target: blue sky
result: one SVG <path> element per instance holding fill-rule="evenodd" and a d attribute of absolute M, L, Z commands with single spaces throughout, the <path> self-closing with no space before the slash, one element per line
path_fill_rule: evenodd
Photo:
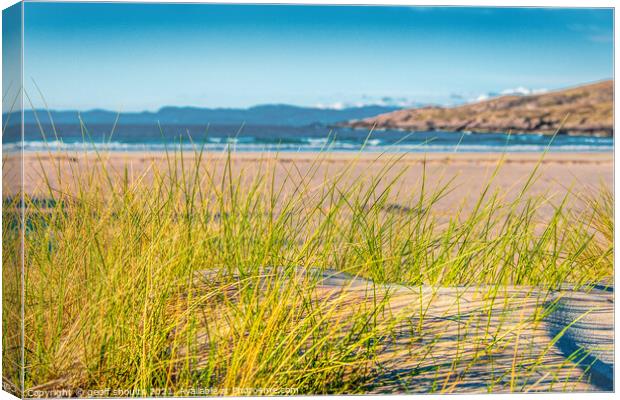
<path fill-rule="evenodd" d="M 22 22 L 21 8 L 18 4 L 3 10 L 2 17 L 2 62 L 2 87 L 3 92 L 2 113 L 17 112 L 21 108 L 20 83 L 22 79 L 21 56 L 21 38 Z M 19 118 L 15 118 L 12 122 L 19 122 Z"/>
<path fill-rule="evenodd" d="M 409 104 L 415 102 L 448 104 L 512 90 L 549 90 L 613 77 L 613 12 L 609 9 L 359 7 L 321 6 L 259 6 L 179 4 L 117 4 L 25 3 L 25 70 L 26 90 L 34 95 L 33 78 L 40 87 L 52 109 L 85 109 L 100 108 L 127 111 L 153 110 L 166 105 L 217 107 L 243 107 L 267 103 L 336 106 L 369 103 Z"/>

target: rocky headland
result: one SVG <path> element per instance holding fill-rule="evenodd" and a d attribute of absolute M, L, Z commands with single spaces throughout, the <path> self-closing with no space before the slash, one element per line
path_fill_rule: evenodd
<path fill-rule="evenodd" d="M 443 107 L 433 106 L 420 108 L 400 110 L 364 119 L 349 121 L 341 125 L 355 128 L 398 129 L 409 131 L 452 131 L 491 132 L 532 133 L 552 134 L 556 131 L 560 134 L 613 137 L 613 80 L 599 82 L 537 95 L 509 95 L 453 107 Z"/>

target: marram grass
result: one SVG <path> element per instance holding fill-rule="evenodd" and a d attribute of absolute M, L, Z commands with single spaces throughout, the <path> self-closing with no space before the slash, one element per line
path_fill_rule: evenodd
<path fill-rule="evenodd" d="M 284 181 L 275 179 L 275 167 L 267 162 L 251 174 L 233 168 L 234 158 L 229 154 L 224 168 L 219 171 L 200 149 L 188 156 L 170 150 L 164 167 L 153 165 L 151 179 L 129 178 L 129 171 L 113 171 L 105 166 L 106 152 L 96 153 L 100 161 L 49 188 L 45 198 L 25 194 L 25 388 L 127 389 L 122 395 L 166 394 L 154 390 L 180 395 L 227 393 L 226 388 L 294 388 L 293 394 L 368 392 L 377 369 L 377 350 L 393 336 L 395 326 L 405 321 L 386 310 L 387 297 L 379 296 L 345 309 L 350 302 L 344 292 L 325 298 L 312 289 L 320 282 L 316 275 L 297 272 L 335 269 L 383 283 L 438 287 L 487 285 L 489 293 L 510 285 L 529 285 L 548 291 L 567 284 L 577 287 L 607 280 L 613 275 L 613 194 L 604 187 L 585 196 L 569 192 L 562 200 L 530 195 L 528 191 L 537 174 L 538 165 L 515 199 L 508 200 L 492 186 L 493 177 L 469 210 L 457 210 L 448 218 L 436 216 L 436 204 L 451 188 L 451 183 L 430 186 L 426 174 L 417 191 L 407 194 L 397 210 L 388 199 L 397 192 L 401 175 L 398 155 L 381 155 L 389 160 L 371 175 L 350 178 L 356 160 L 337 174 L 325 177 L 318 187 L 310 182 L 325 161 L 325 153 L 319 153 L 311 167 L 302 172 L 292 164 Z M 4 199 L 3 263 L 17 263 L 19 256 L 17 215 L 6 211 L 19 208 L 19 197 Z M 4 267 L 3 292 L 18 295 L 19 288 Z M 460 378 L 450 374 L 436 381 L 436 386 L 450 392 Z M 426 329 L 422 308 L 411 328 L 414 338 Z M 13 304 L 5 301 L 3 326 L 15 322 Z M 426 357 L 432 346 L 420 343 L 411 357 Z M 540 207 L 554 207 L 549 218 L 539 218 Z M 50 183 L 60 167 L 45 172 Z M 4 373 L 19 376 L 18 367 Z"/>

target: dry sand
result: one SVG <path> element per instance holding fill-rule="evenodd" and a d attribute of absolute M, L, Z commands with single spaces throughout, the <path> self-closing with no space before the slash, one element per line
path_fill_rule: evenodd
<path fill-rule="evenodd" d="M 233 153 L 231 157 L 234 174 L 243 171 L 246 178 L 250 179 L 259 171 L 267 172 L 275 164 L 277 181 L 284 181 L 288 176 L 289 187 L 293 189 L 298 181 L 312 169 L 318 156 L 324 159 L 311 177 L 309 187 L 320 187 L 326 178 L 333 177 L 347 168 L 351 167 L 347 177 L 341 181 L 343 185 L 359 176 L 369 179 L 378 176 L 386 165 L 397 157 L 399 159 L 379 184 L 379 189 L 399 173 L 403 173 L 390 200 L 398 207 L 417 200 L 423 175 L 426 175 L 426 188 L 430 191 L 445 184 L 452 178 L 451 190 L 437 205 L 436 211 L 450 215 L 460 206 L 467 207 L 482 191 L 503 156 L 504 163 L 493 182 L 492 186 L 508 199 L 515 197 L 541 158 L 541 154 L 525 153 L 502 154 L 488 153 L 440 153 L 391 155 L 339 153 L 280 153 Z M 24 188 L 26 193 L 40 196 L 47 194 L 42 171 L 46 173 L 53 187 L 58 187 L 58 175 L 56 165 L 59 165 L 63 182 L 71 182 L 71 175 L 103 163 L 120 178 L 125 175 L 125 167 L 130 180 L 141 180 L 148 183 L 155 169 L 163 170 L 167 169 L 166 153 L 103 153 L 101 161 L 95 154 L 73 153 L 26 153 L 24 157 Z M 579 194 L 592 192 L 603 184 L 613 189 L 613 153 L 553 153 L 545 155 L 537 174 L 537 178 L 529 191 L 530 195 L 547 195 L 552 201 L 559 200 L 569 189 Z M 4 180 L 5 193 L 16 193 L 20 171 L 17 155 L 5 155 Z M 203 164 L 213 171 L 223 172 L 227 155 L 223 153 L 207 153 L 203 158 Z M 186 165 L 191 164 L 195 157 L 191 154 L 183 156 Z"/>
<path fill-rule="evenodd" d="M 381 392 L 426 392 L 430 390 L 468 392 L 529 390 L 542 391 L 570 390 L 574 391 L 611 390 L 613 374 L 613 290 L 541 292 L 535 288 L 513 287 L 500 289 L 492 313 L 482 288 L 417 288 L 397 287 L 388 305 L 392 312 L 409 315 L 412 321 L 419 316 L 420 304 L 426 310 L 423 335 L 415 339 L 423 346 L 415 346 L 411 339 L 415 332 L 408 330 L 393 338 L 393 343 L 382 350 L 376 384 L 371 390 Z M 453 190 L 437 204 L 438 212 L 451 216 L 460 206 L 469 207 L 470 199 L 478 196 L 500 160 L 501 154 L 415 154 L 384 156 L 378 159 L 376 154 L 345 154 L 283 153 L 278 155 L 261 153 L 238 153 L 231 156 L 234 173 L 242 171 L 249 177 L 276 165 L 276 180 L 283 181 L 289 176 L 293 187 L 312 167 L 317 156 L 325 158 L 310 180 L 310 186 L 317 186 L 352 165 L 349 176 L 342 181 L 343 186 L 360 175 L 371 180 L 395 157 L 402 157 L 382 181 L 386 182 L 405 168 L 398 192 L 391 197 L 396 208 L 417 196 L 423 174 L 427 177 L 426 186 L 432 188 L 453 179 Z M 102 163 L 121 177 L 127 173 L 129 180 L 147 182 L 153 178 L 153 170 L 167 170 L 166 154 L 160 153 L 111 153 L 102 156 L 66 153 L 40 154 L 29 153 L 24 156 L 25 192 L 37 196 L 46 196 L 43 170 L 55 188 L 59 186 L 56 165 L 64 183 L 70 181 L 72 176 Z M 613 155 L 609 153 L 585 154 L 567 153 L 545 155 L 529 193 L 533 195 L 546 194 L 553 202 L 571 190 L 578 194 L 589 193 L 601 184 L 613 187 Z M 540 154 L 507 154 L 492 186 L 509 199 L 515 197 L 540 160 Z M 357 280 L 335 273 L 322 286 L 328 292 L 346 287 L 353 305 L 367 300 L 368 281 Z M 19 159 L 14 155 L 4 156 L 4 195 L 15 193 L 19 176 Z M 226 153 L 206 154 L 203 163 L 221 174 L 226 162 Z M 533 314 L 539 312 L 541 304 L 556 301 L 559 306 L 549 318 L 533 324 Z M 574 359 L 575 351 L 580 351 L 587 365 Z M 480 350 L 499 340 L 491 353 Z M 424 357 L 415 353 L 417 348 L 432 351 Z M 186 165 L 196 161 L 192 154 L 183 158 Z M 555 342 L 554 337 L 568 327 L 562 340 Z"/>
<path fill-rule="evenodd" d="M 371 391 L 377 393 L 424 393 L 433 392 L 479 393 L 491 390 L 495 393 L 521 391 L 613 391 L 614 348 L 613 343 L 613 288 L 589 288 L 576 291 L 569 287 L 561 290 L 542 291 L 535 287 L 518 286 L 502 287 L 496 291 L 489 287 L 408 287 L 397 285 L 374 285 L 371 281 L 334 271 L 325 271 L 320 289 L 330 292 L 346 293 L 349 303 L 357 305 L 371 301 L 371 294 L 390 292 L 387 309 L 391 315 L 407 316 L 396 328 L 396 335 L 379 350 L 379 367 Z M 423 314 L 421 331 L 415 328 Z"/>
<path fill-rule="evenodd" d="M 306 291 L 313 286 L 313 295 L 324 304 L 335 302 L 338 312 L 332 317 L 336 320 L 362 309 L 372 309 L 374 304 L 383 303 L 385 307 L 376 316 L 376 323 L 391 333 L 376 347 L 377 359 L 372 371 L 372 379 L 361 389 L 368 393 L 476 393 L 588 391 L 609 391 L 613 389 L 614 348 L 613 343 L 613 288 L 600 286 L 577 289 L 567 284 L 556 290 L 548 290 L 533 286 L 466 286 L 454 287 L 406 286 L 395 284 L 378 284 L 364 278 L 333 270 L 326 270 L 297 268 L 289 271 L 293 284 Z M 222 270 L 198 271 L 196 285 L 219 279 Z M 269 285 L 274 276 L 288 273 L 282 268 L 266 268 L 261 272 L 265 285 Z"/>

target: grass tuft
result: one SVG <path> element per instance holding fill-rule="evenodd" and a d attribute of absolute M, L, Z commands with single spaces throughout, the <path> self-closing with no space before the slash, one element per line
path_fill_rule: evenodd
<path fill-rule="evenodd" d="M 252 172 L 237 168 L 229 151 L 223 168 L 197 145 L 194 152 L 167 151 L 164 164 L 153 164 L 145 174 L 137 176 L 127 167 L 118 172 L 108 165 L 106 151 L 89 156 L 90 166 L 60 177 L 64 168 L 60 157 L 51 157 L 58 167 L 43 171 L 49 200 L 26 194 L 25 309 L 26 388 L 121 388 L 143 392 L 164 388 L 174 393 L 193 388 L 295 388 L 296 393 L 352 393 L 368 391 L 380 366 L 378 353 L 395 338 L 396 327 L 410 323 L 412 360 L 436 374 L 433 390 L 453 391 L 462 378 L 458 373 L 440 374 L 441 365 L 424 366 L 434 344 L 422 339 L 431 325 L 424 320 L 425 306 L 421 300 L 413 321 L 389 312 L 390 296 L 381 284 L 398 284 L 413 287 L 485 287 L 489 316 L 496 295 L 510 285 L 535 286 L 548 291 L 569 283 L 577 287 L 611 279 L 613 271 L 613 193 L 604 187 L 584 199 L 569 193 L 560 200 L 528 194 L 536 169 L 518 197 L 510 201 L 493 186 L 492 177 L 472 208 L 463 206 L 447 218 L 436 212 L 438 202 L 452 190 L 452 180 L 431 187 L 426 173 L 416 192 L 405 194 L 398 190 L 404 171 L 398 155 L 379 155 L 372 175 L 354 175 L 356 160 L 334 174 L 325 174 L 320 186 L 313 183 L 327 162 L 328 153 L 319 153 L 311 166 L 303 170 L 290 163 L 284 175 L 276 173 L 276 157 L 261 161 Z M 322 275 L 338 271 L 370 279 L 376 286 L 364 294 L 366 302 L 344 290 L 325 292 Z M 18 260 L 17 221 L 3 218 L 3 252 L 6 262 Z M 517 334 L 513 357 L 505 374 L 512 390 L 526 390 L 516 382 L 520 366 L 518 358 L 525 339 Z M 494 336 L 490 327 L 484 337 L 495 347 L 483 347 L 473 360 L 487 358 L 508 339 Z M 5 198 L 4 210 L 16 209 L 18 200 Z M 553 207 L 550 218 L 539 218 L 542 207 Z M 4 292 L 16 290 L 5 278 Z M 4 308 L 5 322 L 12 311 Z"/>

